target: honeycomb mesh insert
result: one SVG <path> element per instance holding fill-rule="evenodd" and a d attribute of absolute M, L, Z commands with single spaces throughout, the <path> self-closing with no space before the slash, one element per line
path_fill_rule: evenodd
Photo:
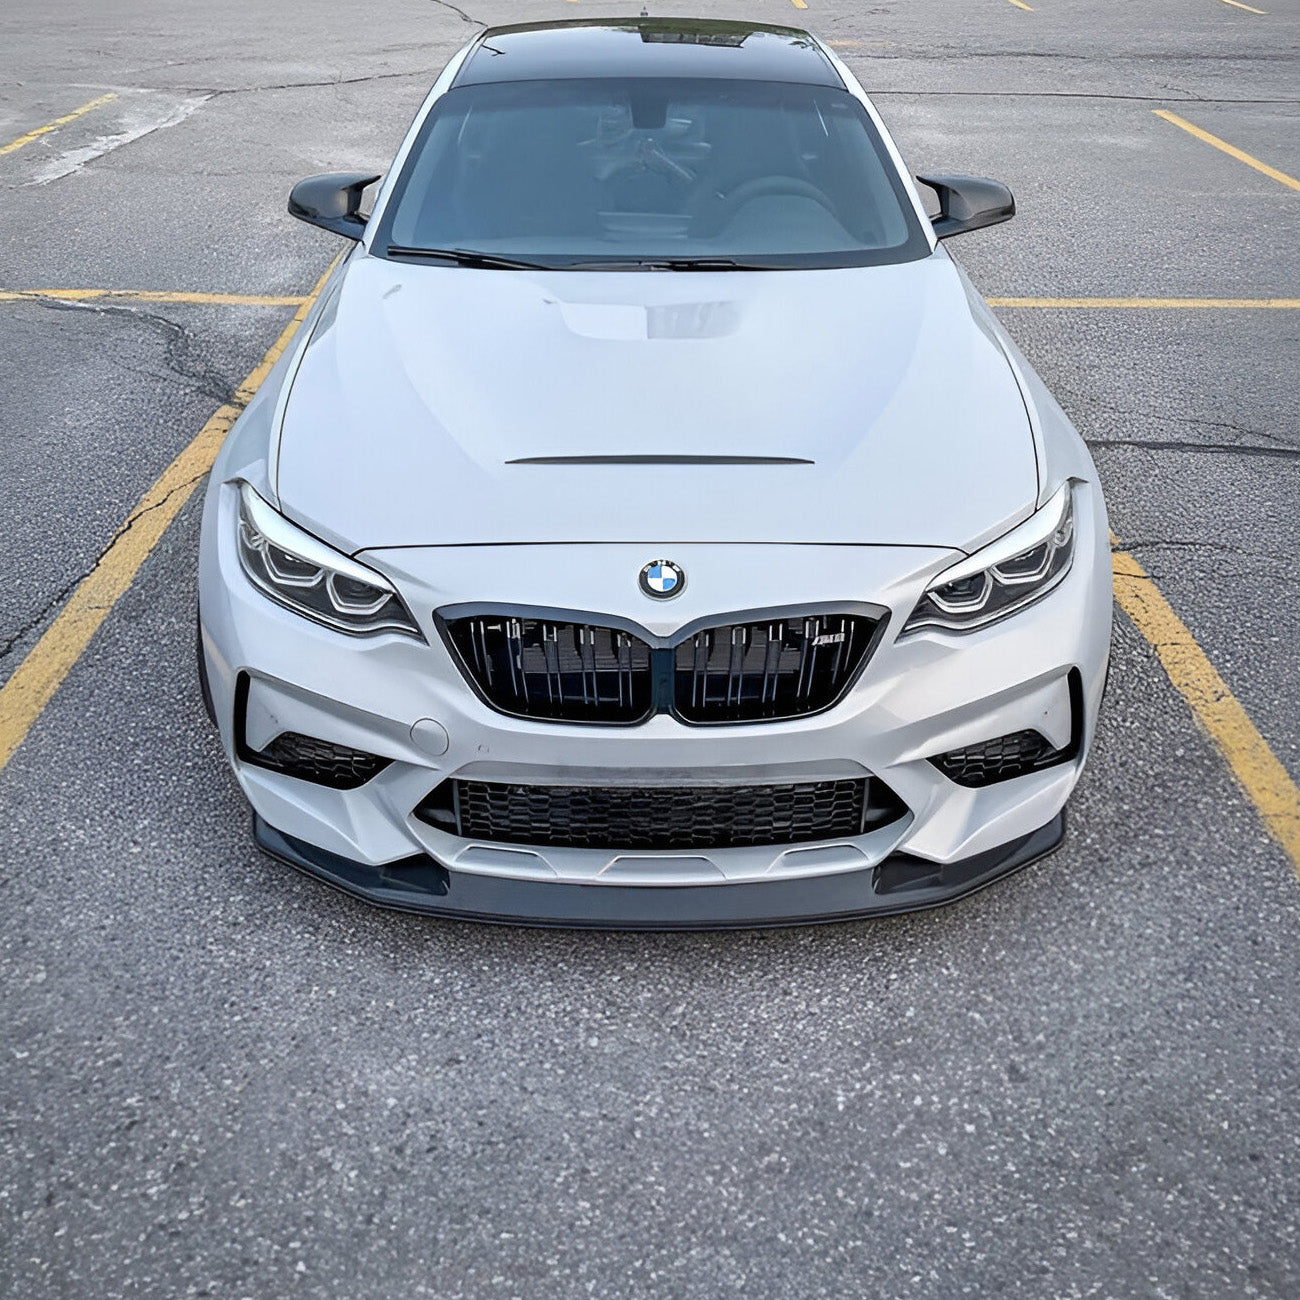
<path fill-rule="evenodd" d="M 599 787 L 545 786 L 457 780 L 444 781 L 415 811 L 423 821 L 461 837 L 483 841 L 603 849 L 703 849 L 795 843 L 857 836 L 901 815 L 904 809 L 895 796 L 877 780 L 866 778 L 793 784 L 734 787 Z"/>
<path fill-rule="evenodd" d="M 345 790 L 358 788 L 389 765 L 389 759 L 295 732 L 283 732 L 260 751 L 244 751 L 243 760 L 254 765 L 336 789 Z"/>
<path fill-rule="evenodd" d="M 1036 730 L 1026 730 L 951 751 L 933 758 L 929 761 L 954 783 L 969 787 L 981 787 L 1043 769 L 1064 761 L 1072 755 L 1072 745 L 1058 750 Z"/>

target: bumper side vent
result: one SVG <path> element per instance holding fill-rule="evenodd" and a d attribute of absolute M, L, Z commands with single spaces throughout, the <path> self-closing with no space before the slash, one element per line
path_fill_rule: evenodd
<path fill-rule="evenodd" d="M 951 751 L 930 759 L 931 763 L 956 784 L 968 787 L 981 787 L 1047 768 L 1063 761 L 1070 756 L 1070 747 L 1055 749 L 1038 731 L 1026 730 Z"/>
<path fill-rule="evenodd" d="M 247 743 L 246 721 L 250 681 L 247 674 L 241 674 L 237 682 L 235 697 L 234 728 L 237 756 L 243 763 L 339 790 L 358 789 L 390 764 L 390 759 L 296 732 L 282 732 L 260 750 L 254 750 Z"/>
<path fill-rule="evenodd" d="M 1083 694 L 1081 673 L 1072 668 L 1067 678 L 1072 722 L 1070 739 L 1065 746 L 1057 748 L 1036 730 L 1024 730 L 947 752 L 929 759 L 930 763 L 955 784 L 971 788 L 980 788 L 1068 762 L 1077 756 L 1081 749 L 1083 720 Z"/>
<path fill-rule="evenodd" d="M 360 787 L 389 765 L 389 759 L 298 733 L 286 732 L 280 734 L 262 750 L 252 751 L 245 747 L 240 756 L 244 762 L 339 790 L 348 790 Z"/>

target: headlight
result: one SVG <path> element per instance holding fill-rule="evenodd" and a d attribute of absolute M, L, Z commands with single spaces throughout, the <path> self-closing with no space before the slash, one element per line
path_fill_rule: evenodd
<path fill-rule="evenodd" d="M 340 631 L 357 634 L 397 631 L 423 639 L 420 629 L 387 579 L 290 524 L 245 483 L 240 485 L 238 549 L 244 572 L 266 595 L 296 612 Z"/>
<path fill-rule="evenodd" d="M 1068 481 L 1039 511 L 1008 534 L 939 575 L 924 594 L 899 635 L 929 627 L 961 632 L 979 629 L 1034 602 L 1056 587 L 1070 570 L 1074 548 L 1073 494 Z"/>

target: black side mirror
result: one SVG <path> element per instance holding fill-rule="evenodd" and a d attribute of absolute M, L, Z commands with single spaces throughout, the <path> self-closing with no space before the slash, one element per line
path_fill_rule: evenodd
<path fill-rule="evenodd" d="M 377 175 L 358 173 L 329 173 L 306 178 L 295 184 L 289 196 L 288 211 L 292 216 L 353 240 L 359 240 L 364 233 L 367 217 L 360 215 L 362 192 L 381 177 Z"/>
<path fill-rule="evenodd" d="M 931 220 L 937 238 L 944 239 L 957 234 L 1001 223 L 1014 216 L 1016 210 L 1013 195 L 1007 186 L 995 180 L 963 175 L 917 176 L 918 181 L 935 191 L 940 201 L 940 213 Z"/>

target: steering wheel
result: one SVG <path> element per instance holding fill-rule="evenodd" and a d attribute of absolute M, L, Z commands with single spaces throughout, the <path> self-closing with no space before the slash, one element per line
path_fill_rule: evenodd
<path fill-rule="evenodd" d="M 837 216 L 826 195 L 813 184 L 795 177 L 779 175 L 756 178 L 743 182 L 722 197 L 719 225 L 726 225 L 745 204 L 757 198 L 780 195 L 795 196 L 813 200 L 833 217 Z"/>

